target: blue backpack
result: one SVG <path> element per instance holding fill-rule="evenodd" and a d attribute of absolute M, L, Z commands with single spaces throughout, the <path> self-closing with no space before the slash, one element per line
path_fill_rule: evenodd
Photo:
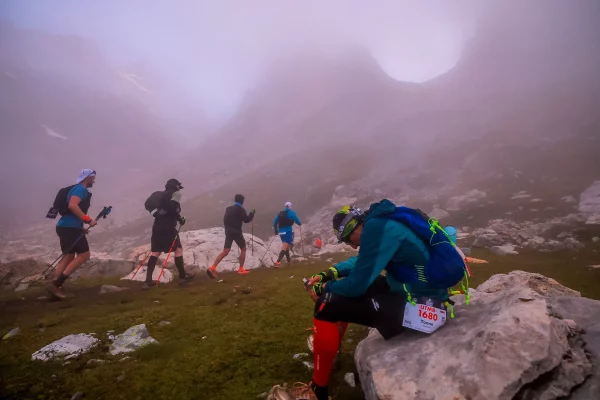
<path fill-rule="evenodd" d="M 380 216 L 400 222 L 412 230 L 425 244 L 431 257 L 425 266 L 405 265 L 392 265 L 386 269 L 397 281 L 410 285 L 412 283 L 425 283 L 429 286 L 439 288 L 448 289 L 458 284 L 465 278 L 467 282 L 462 288 L 468 296 L 468 272 L 465 261 L 456 249 L 454 244 L 437 220 L 428 216 L 420 210 L 401 206 L 396 208 L 394 212 Z M 410 302 L 410 294 L 407 290 Z"/>

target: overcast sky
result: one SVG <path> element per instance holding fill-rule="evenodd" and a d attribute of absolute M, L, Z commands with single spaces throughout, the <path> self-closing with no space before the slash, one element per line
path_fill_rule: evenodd
<path fill-rule="evenodd" d="M 305 0 L 301 1 L 261 0 L 222 0 L 216 1 L 174 0 L 1 0 L 0 15 L 22 26 L 52 32 L 73 34 L 94 39 L 108 56 L 119 65 L 141 62 L 152 67 L 162 78 L 173 82 L 202 104 L 208 113 L 215 116 L 226 116 L 233 112 L 241 97 L 275 56 L 299 48 L 315 47 L 332 51 L 350 43 L 366 45 L 386 71 L 396 79 L 417 82 L 427 80 L 443 73 L 455 65 L 465 41 L 472 35 L 483 2 L 471 1 L 455 2 L 426 0 L 412 1 Z"/>

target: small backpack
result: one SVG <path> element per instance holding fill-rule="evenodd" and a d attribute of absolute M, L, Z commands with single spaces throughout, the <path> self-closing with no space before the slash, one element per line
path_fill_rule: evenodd
<path fill-rule="evenodd" d="M 420 210 L 402 206 L 397 208 L 392 213 L 382 216 L 402 223 L 412 230 L 425 244 L 430 254 L 430 258 L 427 265 L 418 267 L 416 272 L 413 265 L 395 265 L 387 271 L 401 282 L 409 283 L 413 280 L 426 280 L 430 285 L 440 288 L 450 288 L 458 284 L 465 278 L 467 287 L 465 288 L 468 294 L 468 270 L 465 262 L 452 241 L 436 219 L 430 217 Z"/>
<path fill-rule="evenodd" d="M 47 213 L 46 218 L 52 219 L 56 218 L 59 213 L 62 216 L 72 214 L 68 207 L 68 196 L 71 191 L 78 184 L 74 184 L 60 189 L 57 194 L 55 198 L 52 206 Z M 88 192 L 88 197 L 84 200 L 81 201 L 79 205 L 82 211 L 86 214 L 89 209 L 91 202 L 92 193 Z"/>
<path fill-rule="evenodd" d="M 280 229 L 286 227 L 292 226 L 295 222 L 290 218 L 288 216 L 289 209 L 285 209 L 285 210 L 280 211 L 278 215 L 278 228 Z"/>
<path fill-rule="evenodd" d="M 153 216 L 160 210 L 161 206 L 167 195 L 167 191 L 156 191 L 151 194 L 147 199 L 144 204 L 145 209 Z"/>

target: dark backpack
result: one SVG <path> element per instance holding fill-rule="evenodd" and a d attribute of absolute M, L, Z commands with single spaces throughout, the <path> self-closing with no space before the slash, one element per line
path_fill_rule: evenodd
<path fill-rule="evenodd" d="M 284 227 L 288 227 L 293 225 L 294 221 L 288 217 L 288 214 L 289 210 L 283 210 L 277 215 L 279 216 L 278 221 L 278 228 L 280 229 Z"/>
<path fill-rule="evenodd" d="M 62 216 L 72 214 L 68 207 L 68 196 L 71 191 L 78 184 L 74 184 L 60 189 L 57 194 L 54 201 L 52 206 L 48 212 L 46 218 L 52 219 L 56 218 L 59 213 Z M 83 212 L 87 214 L 90 206 L 91 202 L 92 193 L 88 192 L 88 197 L 80 202 L 79 206 Z"/>
<path fill-rule="evenodd" d="M 154 216 L 156 212 L 160 210 L 161 206 L 167 195 L 167 191 L 156 191 L 151 194 L 147 199 L 144 204 L 145 209 L 149 212 Z"/>

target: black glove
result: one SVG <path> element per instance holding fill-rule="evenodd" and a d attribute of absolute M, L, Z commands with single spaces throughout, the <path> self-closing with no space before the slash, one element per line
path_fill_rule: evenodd
<path fill-rule="evenodd" d="M 184 224 L 185 226 L 186 220 L 184 216 L 180 216 L 178 220 L 178 221 L 182 227 Z"/>
<path fill-rule="evenodd" d="M 276 235 L 280 234 L 279 233 L 279 232 L 276 228 L 274 231 L 275 236 Z"/>

